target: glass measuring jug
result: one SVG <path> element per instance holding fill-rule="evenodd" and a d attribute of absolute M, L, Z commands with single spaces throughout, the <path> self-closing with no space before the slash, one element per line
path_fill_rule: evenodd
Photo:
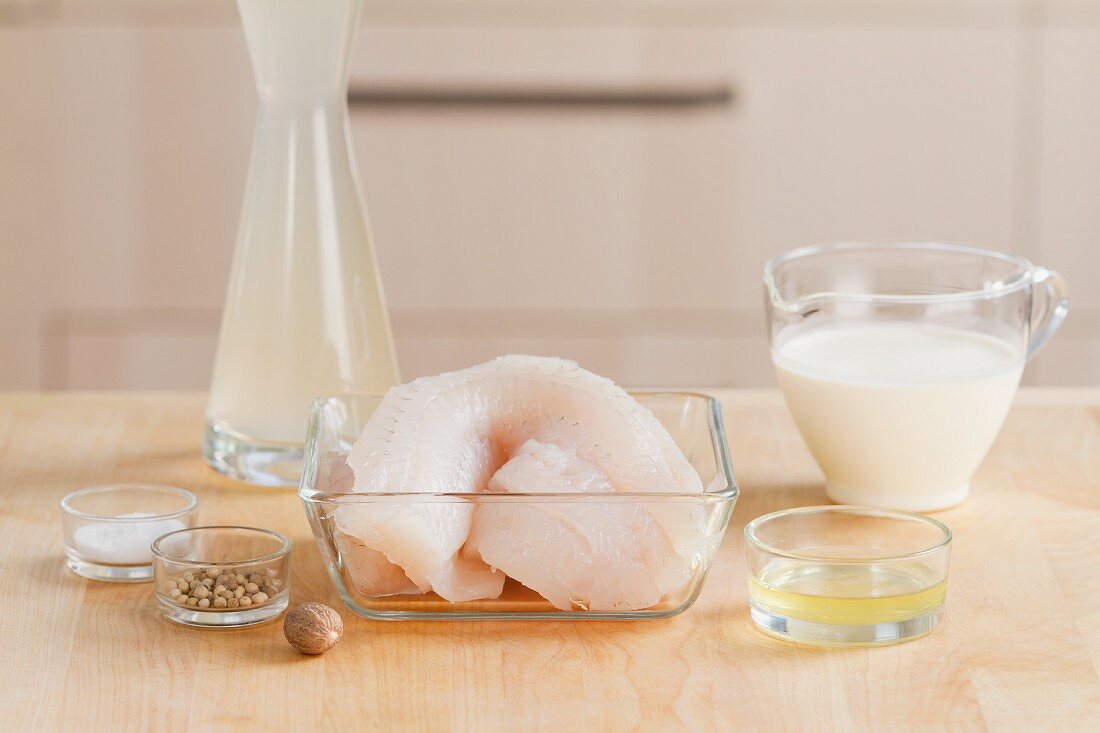
<path fill-rule="evenodd" d="M 957 504 L 968 496 L 970 479 L 999 431 L 1027 361 L 1047 343 L 1067 315 L 1067 285 L 1057 273 L 1034 265 L 1024 258 L 974 247 L 929 243 L 839 244 L 808 247 L 785 252 L 767 262 L 764 275 L 771 355 L 788 407 L 802 435 L 826 477 L 826 492 L 834 502 L 919 511 L 937 510 Z"/>

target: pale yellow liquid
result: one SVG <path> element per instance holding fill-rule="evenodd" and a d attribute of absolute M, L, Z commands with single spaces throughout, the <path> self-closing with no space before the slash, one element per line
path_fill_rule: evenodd
<path fill-rule="evenodd" d="M 766 568 L 759 579 L 750 576 L 749 587 L 750 598 L 755 605 L 775 615 L 813 623 L 841 625 L 869 625 L 900 622 L 934 613 L 942 609 L 946 596 L 946 579 L 939 579 L 932 569 L 920 563 L 885 566 L 861 565 L 810 566 L 792 561 L 776 561 Z"/>

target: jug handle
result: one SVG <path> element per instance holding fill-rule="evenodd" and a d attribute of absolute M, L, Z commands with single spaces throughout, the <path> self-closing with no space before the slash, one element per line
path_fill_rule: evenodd
<path fill-rule="evenodd" d="M 1068 312 L 1068 287 L 1064 278 L 1055 271 L 1037 266 L 1032 273 L 1032 283 L 1031 336 L 1029 342 L 1027 358 L 1029 362 L 1044 347 L 1061 325 Z"/>

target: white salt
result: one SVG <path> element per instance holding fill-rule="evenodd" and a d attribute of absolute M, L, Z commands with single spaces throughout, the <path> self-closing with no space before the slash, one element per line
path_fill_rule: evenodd
<path fill-rule="evenodd" d="M 147 564 L 152 562 L 151 543 L 162 535 L 187 527 L 185 523 L 177 518 L 150 522 L 118 522 L 102 521 L 80 525 L 73 531 L 72 538 L 75 550 L 83 559 L 95 562 L 114 564 Z M 155 514 L 140 512 L 120 515 L 119 519 L 151 517 Z"/>

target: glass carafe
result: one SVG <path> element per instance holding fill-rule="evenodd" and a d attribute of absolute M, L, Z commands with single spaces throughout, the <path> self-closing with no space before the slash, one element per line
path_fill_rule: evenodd
<path fill-rule="evenodd" d="M 203 454 L 208 463 L 222 473 L 249 483 L 290 486 L 298 481 L 309 405 L 315 396 L 350 391 L 383 392 L 398 380 L 391 333 L 357 177 L 351 155 L 346 98 L 349 54 L 358 25 L 363 0 L 237 0 L 251 56 L 260 103 L 251 166 L 223 317 L 207 412 Z"/>

